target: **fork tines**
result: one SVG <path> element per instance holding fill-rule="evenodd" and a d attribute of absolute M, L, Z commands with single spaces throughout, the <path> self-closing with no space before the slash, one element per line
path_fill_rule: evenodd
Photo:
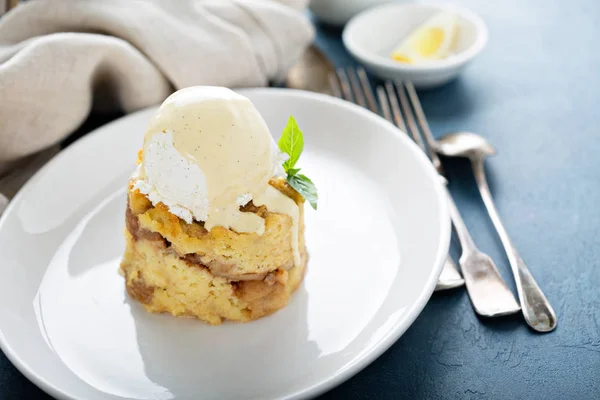
<path fill-rule="evenodd" d="M 409 99 L 418 101 L 415 93 L 412 97 L 410 90 L 415 88 L 409 83 L 386 81 L 383 86 L 378 86 L 376 90 L 377 96 L 377 101 L 365 70 L 361 67 L 347 67 L 346 69 L 338 68 L 335 74 L 331 74 L 329 78 L 331 89 L 334 96 L 353 102 L 374 112 L 381 115 L 403 131 L 410 134 L 418 145 L 425 151 L 426 147 L 419 133 L 416 121 Z M 423 114 L 420 104 L 414 109 L 417 115 Z"/>
<path fill-rule="evenodd" d="M 348 67 L 346 69 L 338 68 L 335 74 L 331 73 L 329 79 L 332 92 L 335 97 L 341 98 L 357 104 L 379 114 L 379 108 L 375 99 L 371 85 L 368 79 L 366 71 L 361 67 L 356 68 Z"/>
<path fill-rule="evenodd" d="M 377 101 L 365 70 L 361 67 L 349 67 L 345 69 L 339 68 L 335 74 L 331 74 L 329 78 L 333 95 L 368 108 L 373 112 L 382 116 L 406 133 L 409 133 L 415 142 L 429 157 L 439 173 L 443 173 L 439 159 L 434 151 L 433 138 L 414 87 L 411 82 L 398 82 L 386 81 L 383 86 L 376 87 Z M 454 288 L 465 283 L 451 258 L 449 256 L 444 264 L 444 268 L 437 288 L 442 289 Z M 419 130 L 420 126 L 428 145 L 424 141 Z"/>
<path fill-rule="evenodd" d="M 429 157 L 440 174 L 442 173 L 441 164 L 433 146 L 434 140 L 424 115 L 421 105 L 414 87 L 411 82 L 398 82 L 387 81 L 376 89 L 378 104 L 365 70 L 361 67 L 355 68 L 349 67 L 345 69 L 339 68 L 336 74 L 331 74 L 329 78 L 332 92 L 337 97 L 342 98 L 368 108 L 375 113 L 381 115 L 406 133 L 410 133 L 415 142 Z M 445 263 L 437 288 L 441 290 L 460 286 L 465 283 L 452 260 L 449 256 Z M 419 126 L 425 138 L 426 145 L 419 131 Z"/>
<path fill-rule="evenodd" d="M 347 67 L 346 69 L 338 68 L 336 74 L 331 74 L 329 78 L 332 91 L 334 96 L 348 100 L 381 115 L 400 129 L 409 134 L 421 149 L 426 152 L 437 170 L 441 172 L 441 163 L 433 148 L 434 139 L 426 119 L 416 91 L 412 83 L 408 81 L 387 81 L 376 89 L 378 104 L 364 68 L 360 67 Z"/>

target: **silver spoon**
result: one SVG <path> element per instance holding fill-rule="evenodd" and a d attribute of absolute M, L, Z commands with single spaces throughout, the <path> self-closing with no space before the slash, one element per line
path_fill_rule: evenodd
<path fill-rule="evenodd" d="M 489 215 L 500 237 L 510 263 L 514 277 L 523 314 L 528 325 L 533 329 L 540 332 L 550 332 L 557 326 L 557 320 L 554 310 L 529 271 L 525 263 L 519 255 L 502 223 L 492 198 L 486 178 L 484 167 L 484 159 L 488 156 L 493 155 L 497 152 L 484 138 L 476 134 L 468 132 L 459 132 L 446 135 L 438 141 L 436 151 L 441 154 L 448 157 L 464 157 L 470 159 L 477 185 Z"/>

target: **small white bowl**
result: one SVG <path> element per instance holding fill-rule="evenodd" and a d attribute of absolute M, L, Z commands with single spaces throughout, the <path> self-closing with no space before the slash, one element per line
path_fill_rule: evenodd
<path fill-rule="evenodd" d="M 442 85 L 455 78 L 466 64 L 484 48 L 488 39 L 487 27 L 481 18 L 470 11 L 456 6 L 444 5 L 410 4 L 392 3 L 372 8 L 361 13 L 350 20 L 343 32 L 343 42 L 350 53 L 376 75 L 384 79 L 401 80 L 411 80 L 417 88 L 430 88 Z M 390 55 L 394 47 L 405 37 L 434 14 L 444 10 L 452 11 L 458 18 L 458 31 L 453 54 L 442 60 L 419 65 L 403 64 L 390 59 Z"/>

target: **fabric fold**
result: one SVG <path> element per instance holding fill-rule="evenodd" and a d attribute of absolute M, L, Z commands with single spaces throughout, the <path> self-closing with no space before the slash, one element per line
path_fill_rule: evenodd
<path fill-rule="evenodd" d="M 57 143 L 80 125 L 92 109 L 132 111 L 159 103 L 174 90 L 193 85 L 212 85 L 232 87 L 264 86 L 270 81 L 281 79 L 310 43 L 315 31 L 301 9 L 306 6 L 306 0 L 108 0 L 96 1 L 74 0 L 32 0 L 21 5 L 0 18 L 0 175 L 16 160 Z"/>

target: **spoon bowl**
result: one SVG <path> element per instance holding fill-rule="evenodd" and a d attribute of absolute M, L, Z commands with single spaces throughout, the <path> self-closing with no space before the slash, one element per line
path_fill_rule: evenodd
<path fill-rule="evenodd" d="M 497 154 L 495 149 L 483 136 L 470 132 L 458 132 L 445 135 L 437 141 L 437 146 L 436 150 L 438 153 L 448 157 L 464 157 L 472 159 L 476 158 L 480 159 Z"/>

